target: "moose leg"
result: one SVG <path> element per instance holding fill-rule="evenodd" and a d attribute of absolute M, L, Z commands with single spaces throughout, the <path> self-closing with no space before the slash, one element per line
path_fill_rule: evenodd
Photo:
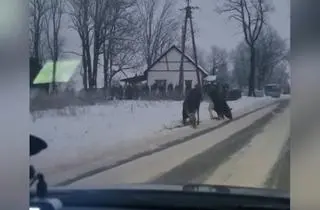
<path fill-rule="evenodd" d="M 217 115 L 217 120 L 220 120 L 221 119 L 221 115 L 218 109 L 217 108 L 216 106 L 215 109 L 214 109 Z"/>
<path fill-rule="evenodd" d="M 201 124 L 200 123 L 199 112 L 199 107 L 197 110 L 197 125 Z"/>
<path fill-rule="evenodd" d="M 213 108 L 214 110 L 214 106 L 213 102 L 210 102 L 208 108 L 209 114 L 211 119 L 214 119 L 212 112 Z"/>
<path fill-rule="evenodd" d="M 188 114 L 187 116 L 186 112 L 184 108 L 182 114 L 183 121 L 183 125 L 186 125 L 186 121 L 188 117 Z"/>

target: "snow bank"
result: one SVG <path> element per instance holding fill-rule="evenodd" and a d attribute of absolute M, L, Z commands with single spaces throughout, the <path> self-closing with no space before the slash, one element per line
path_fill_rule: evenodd
<path fill-rule="evenodd" d="M 36 162 L 41 163 L 42 167 L 57 167 L 62 163 L 77 161 L 78 157 L 91 159 L 102 154 L 108 148 L 134 141 L 154 135 L 161 135 L 161 131 L 167 127 L 171 127 L 181 123 L 181 112 L 182 102 L 174 101 L 113 101 L 106 105 L 100 105 L 84 107 L 71 107 L 60 110 L 54 110 L 35 112 L 31 114 L 31 133 L 43 138 L 49 143 L 49 148 L 33 158 Z M 237 101 L 228 102 L 233 111 L 240 111 L 253 106 L 261 106 L 275 99 L 267 97 L 259 98 L 243 97 Z M 208 109 L 208 102 L 201 103 L 200 119 L 205 120 L 209 119 Z M 43 166 L 45 163 L 50 165 Z"/>

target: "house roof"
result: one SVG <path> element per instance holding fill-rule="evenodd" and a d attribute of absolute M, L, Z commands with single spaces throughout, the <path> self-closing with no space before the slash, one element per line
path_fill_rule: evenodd
<path fill-rule="evenodd" d="M 172 50 L 175 49 L 181 54 L 182 54 L 182 51 L 175 45 L 174 45 L 171 47 L 166 51 L 154 62 L 153 63 L 149 68 L 144 71 L 144 73 L 148 72 L 153 67 L 165 56 Z M 196 66 L 195 61 L 190 57 L 184 53 L 184 57 L 195 66 Z M 210 74 L 202 67 L 198 64 L 198 67 L 202 73 L 204 73 L 206 76 Z"/>
<path fill-rule="evenodd" d="M 56 69 L 55 82 L 64 83 L 65 83 L 69 82 L 72 76 L 76 71 L 77 68 L 81 61 L 76 59 L 72 59 L 70 60 L 61 60 L 56 63 Z M 52 61 L 48 61 L 43 67 L 35 78 L 33 82 L 33 84 L 47 84 L 52 83 L 53 79 L 53 63 Z"/>
<path fill-rule="evenodd" d="M 174 45 L 167 50 L 148 68 L 143 72 L 143 75 L 137 75 L 137 74 L 133 76 L 129 77 L 130 76 L 125 75 L 126 78 L 120 79 L 120 81 L 125 82 L 134 83 L 143 81 L 147 79 L 146 74 L 151 68 L 155 66 L 158 62 L 172 50 L 175 49 L 181 54 L 182 54 L 182 51 L 175 45 Z M 197 66 L 196 65 L 193 59 L 187 55 L 185 53 L 184 55 L 185 59 L 186 59 L 190 62 L 195 66 Z M 210 74 L 202 67 L 198 64 L 198 68 L 199 68 L 201 72 L 207 76 Z"/>
<path fill-rule="evenodd" d="M 144 75 L 135 75 L 137 76 L 130 77 L 123 79 L 119 80 L 123 82 L 136 83 L 141 82 L 146 80 L 146 76 Z"/>

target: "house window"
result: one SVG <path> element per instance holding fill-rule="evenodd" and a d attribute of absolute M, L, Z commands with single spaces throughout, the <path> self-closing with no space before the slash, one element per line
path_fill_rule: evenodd
<path fill-rule="evenodd" d="M 155 82 L 157 85 L 157 87 L 166 87 L 166 80 L 155 80 Z"/>

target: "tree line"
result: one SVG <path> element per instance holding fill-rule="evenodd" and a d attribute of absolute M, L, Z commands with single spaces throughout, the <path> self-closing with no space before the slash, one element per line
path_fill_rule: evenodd
<path fill-rule="evenodd" d="M 176 1 L 168 0 L 161 1 L 157 0 L 29 0 L 30 13 L 29 18 L 30 55 L 33 65 L 38 70 L 46 60 L 53 60 L 53 83 L 50 91 L 55 92 L 56 87 L 55 83 L 56 65 L 58 60 L 71 54 L 81 57 L 81 70 L 82 82 L 84 90 L 97 89 L 98 69 L 103 69 L 103 84 L 106 89 L 111 89 L 112 80 L 118 73 L 133 69 L 140 70 L 151 65 L 161 54 L 173 44 L 180 45 L 183 16 L 176 6 Z M 224 0 L 215 10 L 220 14 L 226 14 L 230 20 L 237 21 L 244 36 L 244 41 L 238 45 L 233 52 L 229 52 L 213 45 L 209 53 L 198 50 L 198 63 L 207 69 L 213 74 L 217 74 L 219 79 L 235 83 L 241 87 L 249 86 L 249 95 L 255 96 L 254 90 L 256 87 L 261 88 L 266 81 L 272 79 L 276 72 L 282 72 L 285 66 L 284 61 L 288 56 L 288 49 L 287 44 L 268 23 L 268 14 L 273 11 L 272 3 L 265 0 Z M 62 25 L 67 22 L 68 30 L 75 31 L 80 40 L 80 52 L 64 51 L 65 39 Z M 230 62 L 234 65 L 232 73 L 227 69 Z"/>
<path fill-rule="evenodd" d="M 82 71 L 83 85 L 84 89 L 93 89 L 97 87 L 98 68 L 102 67 L 104 74 L 104 86 L 108 87 L 116 74 L 123 71 L 140 67 L 144 64 L 151 65 L 159 55 L 171 45 L 178 41 L 180 22 L 175 10 L 175 1 L 166 0 L 162 2 L 155 0 L 47 0 L 30 0 L 30 22 L 29 26 L 30 38 L 30 52 L 32 59 L 42 63 L 49 59 L 56 65 L 57 61 L 68 53 L 79 55 L 82 62 Z M 62 27 L 61 22 L 68 20 L 68 28 L 77 32 L 81 45 L 81 52 L 63 52 L 64 37 L 62 35 Z"/>

